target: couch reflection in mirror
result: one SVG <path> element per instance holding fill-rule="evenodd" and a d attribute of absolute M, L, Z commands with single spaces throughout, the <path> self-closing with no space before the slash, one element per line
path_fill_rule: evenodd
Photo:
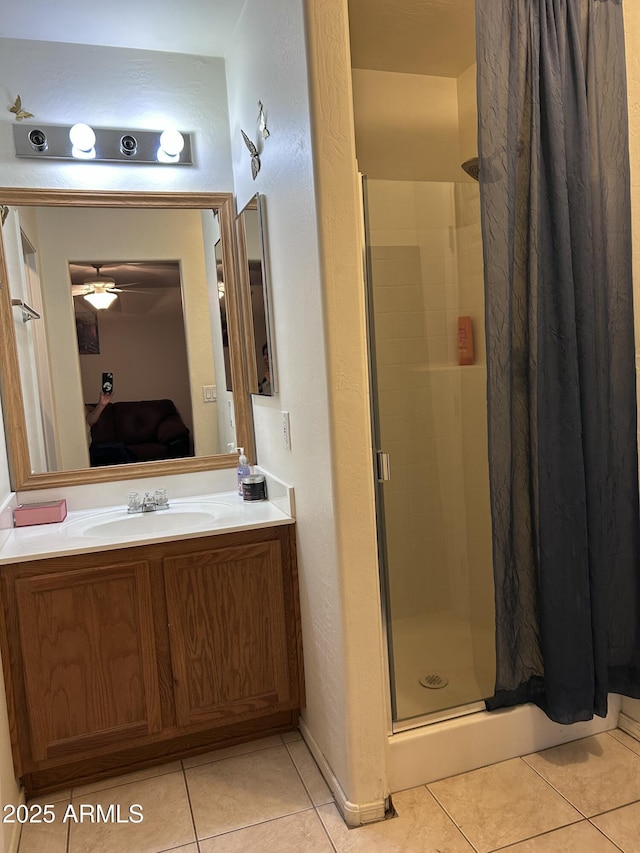
<path fill-rule="evenodd" d="M 193 452 L 190 432 L 171 400 L 107 402 L 104 406 L 98 404 L 89 408 L 87 419 L 90 429 L 89 455 L 91 467 L 182 458 L 192 456 Z"/>

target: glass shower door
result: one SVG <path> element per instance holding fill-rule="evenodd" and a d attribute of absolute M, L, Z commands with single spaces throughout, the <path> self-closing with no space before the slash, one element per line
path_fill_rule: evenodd
<path fill-rule="evenodd" d="M 366 180 L 365 208 L 373 428 L 378 459 L 378 530 L 392 686 L 393 719 L 396 724 L 457 709 L 456 714 L 469 711 L 494 689 L 493 591 L 486 427 L 486 380 L 483 320 L 484 305 L 478 185 L 470 182 L 450 183 Z M 472 363 L 460 365 L 458 328 L 470 322 L 473 334 L 473 354 Z M 467 328 L 464 346 L 471 346 Z"/>

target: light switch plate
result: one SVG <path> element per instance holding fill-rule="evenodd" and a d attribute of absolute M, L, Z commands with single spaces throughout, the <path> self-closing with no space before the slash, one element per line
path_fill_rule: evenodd
<path fill-rule="evenodd" d="M 202 385 L 203 396 L 203 400 L 205 403 L 214 402 L 217 400 L 217 389 L 215 385 Z"/>

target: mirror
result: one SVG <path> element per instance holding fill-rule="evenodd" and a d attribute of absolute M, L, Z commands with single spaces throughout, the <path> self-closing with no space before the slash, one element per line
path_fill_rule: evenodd
<path fill-rule="evenodd" d="M 245 349 L 247 356 L 247 365 L 249 389 L 252 394 L 270 396 L 278 391 L 268 269 L 266 253 L 266 216 L 264 195 L 256 194 L 239 214 L 236 220 L 240 286 L 243 300 L 244 315 L 247 319 L 245 326 Z"/>
<path fill-rule="evenodd" d="M 224 273 L 222 261 L 222 247 L 221 242 L 219 239 L 215 244 L 215 250 L 218 296 L 218 303 L 220 318 L 226 386 L 227 391 L 232 391 L 232 379 L 230 366 L 229 345 L 228 328 L 226 310 L 225 287 Z"/>
<path fill-rule="evenodd" d="M 13 489 L 31 489 L 236 466 L 237 455 L 226 452 L 229 442 L 243 446 L 254 459 L 250 398 L 246 378 L 241 297 L 235 281 L 233 202 L 231 194 L 195 194 L 50 191 L 0 188 L 0 204 L 10 207 L 0 246 L 3 280 L 10 284 L 0 292 L 2 392 Z M 169 455 L 136 455 L 130 462 L 112 460 L 90 467 L 87 412 L 99 401 L 102 372 L 114 372 L 113 412 L 118 402 L 136 404 L 133 420 L 139 418 L 139 402 L 172 401 L 189 433 L 185 444 L 173 444 Z M 218 281 L 218 269 L 223 273 L 228 360 L 233 392 L 226 391 Z M 99 280 L 97 290 L 114 290 L 116 298 L 109 309 L 96 309 L 84 298 L 87 282 Z M 178 359 L 172 356 L 173 341 L 183 337 L 182 380 L 168 377 Z M 29 305 L 41 317 L 24 322 L 25 311 L 11 301 Z M 184 333 L 176 326 L 178 314 L 184 317 Z M 125 332 L 118 343 L 118 324 Z"/>

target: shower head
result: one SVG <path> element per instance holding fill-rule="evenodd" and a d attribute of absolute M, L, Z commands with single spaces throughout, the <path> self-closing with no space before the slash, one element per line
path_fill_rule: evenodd
<path fill-rule="evenodd" d="M 478 157 L 474 157 L 462 163 L 462 169 L 472 178 L 477 181 L 479 180 L 479 161 Z"/>

